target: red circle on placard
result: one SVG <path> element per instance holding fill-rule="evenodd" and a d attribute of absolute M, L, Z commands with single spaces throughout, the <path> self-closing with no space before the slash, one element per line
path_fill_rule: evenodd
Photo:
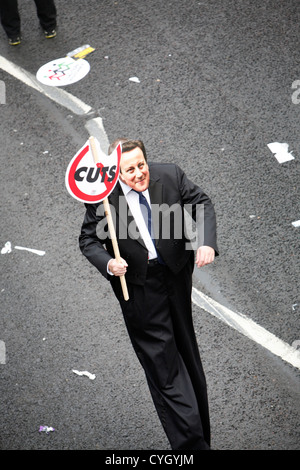
<path fill-rule="evenodd" d="M 113 188 L 116 182 L 116 178 L 111 182 L 105 182 L 106 186 L 106 191 L 102 193 L 95 195 L 89 195 L 81 191 L 76 184 L 75 181 L 74 175 L 77 169 L 79 163 L 89 150 L 89 145 L 85 146 L 74 160 L 70 168 L 68 178 L 68 182 L 70 189 L 75 196 L 80 199 L 84 201 L 92 203 L 99 202 L 104 199 L 109 195 Z M 119 173 L 119 169 L 121 148 L 119 147 L 117 148 L 118 158 L 118 162 L 116 174 L 117 176 Z M 99 199 L 100 195 L 101 197 L 100 201 Z"/>

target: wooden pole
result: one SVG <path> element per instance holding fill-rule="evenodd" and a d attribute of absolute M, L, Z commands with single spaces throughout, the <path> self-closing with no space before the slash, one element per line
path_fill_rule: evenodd
<path fill-rule="evenodd" d="M 110 235 L 112 241 L 115 257 L 119 263 L 121 259 L 119 249 L 114 226 L 110 208 L 109 202 L 106 197 L 103 201 L 104 209 L 108 224 Z M 100 163 L 98 156 L 94 139 L 94 137 L 90 136 L 89 140 L 95 164 Z M 125 276 L 123 274 L 120 279 L 122 290 L 125 301 L 127 301 L 129 298 Z"/>

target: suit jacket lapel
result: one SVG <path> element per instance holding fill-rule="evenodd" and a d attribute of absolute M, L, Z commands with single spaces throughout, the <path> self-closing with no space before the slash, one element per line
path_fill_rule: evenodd
<path fill-rule="evenodd" d="M 156 204 L 157 204 L 161 205 L 163 201 L 162 202 L 163 192 L 163 187 L 161 183 L 160 184 L 159 179 L 155 180 L 150 179 L 149 188 L 148 187 L 150 197 L 151 205 Z"/>
<path fill-rule="evenodd" d="M 163 202 L 163 185 L 159 181 L 159 177 L 155 180 L 150 179 L 149 188 L 148 187 L 149 192 L 152 209 L 152 220 L 154 235 L 154 242 L 158 247 L 159 237 L 159 229 L 160 221 L 157 216 L 159 213 L 158 208 Z"/>
<path fill-rule="evenodd" d="M 119 217 L 127 227 L 132 220 L 134 220 L 132 215 L 121 187 L 119 183 L 118 183 L 113 191 L 110 195 L 109 197 L 109 201 L 114 207 Z"/>

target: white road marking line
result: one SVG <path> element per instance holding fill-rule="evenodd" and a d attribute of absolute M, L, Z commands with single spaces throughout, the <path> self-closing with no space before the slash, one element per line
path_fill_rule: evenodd
<path fill-rule="evenodd" d="M 89 113 L 93 112 L 92 107 L 86 104 L 73 95 L 61 89 L 43 85 L 31 74 L 2 56 L 0 56 L 0 68 L 32 88 L 38 91 L 50 99 L 78 115 L 86 115 Z M 85 126 L 89 133 L 97 138 L 100 144 L 102 149 L 108 149 L 109 142 L 100 117 L 97 117 L 86 122 Z"/>
<path fill-rule="evenodd" d="M 276 337 L 244 315 L 235 313 L 206 296 L 193 287 L 192 299 L 195 304 L 223 321 L 228 325 L 236 329 L 247 337 L 253 340 L 277 356 L 281 357 L 283 360 L 300 369 L 300 352 L 291 346 Z M 15 64 L 0 56 L 0 67 L 5 71 L 29 86 L 35 89 L 54 101 L 70 110 L 76 114 L 86 114 L 93 110 L 87 105 L 77 98 L 61 89 L 54 89 L 40 85 L 34 76 Z M 90 133 L 99 133 L 97 138 L 101 143 L 101 136 L 107 142 L 106 134 L 103 127 L 101 118 L 96 118 L 87 122 L 85 126 Z"/>
<path fill-rule="evenodd" d="M 1 340 L 0 341 L 0 364 L 6 364 L 6 349 L 5 342 Z"/>
<path fill-rule="evenodd" d="M 91 136 L 95 137 L 98 141 L 102 150 L 106 153 L 107 153 L 109 145 L 109 141 L 106 133 L 104 129 L 102 120 L 99 116 L 95 118 L 91 119 L 86 122 L 85 126 Z"/>
<path fill-rule="evenodd" d="M 236 313 L 218 303 L 199 291 L 193 287 L 192 295 L 192 299 L 195 304 L 229 325 L 244 335 L 262 346 L 274 354 L 295 367 L 300 369 L 300 351 L 284 342 L 243 314 Z"/>
<path fill-rule="evenodd" d="M 24 83 L 30 87 L 38 91 L 47 97 L 59 104 L 65 107 L 73 112 L 78 115 L 82 115 L 86 114 L 92 110 L 92 108 L 74 96 L 62 89 L 50 87 L 45 86 L 38 81 L 35 76 L 25 70 L 19 66 L 13 63 L 2 56 L 0 56 L 0 68 Z"/>

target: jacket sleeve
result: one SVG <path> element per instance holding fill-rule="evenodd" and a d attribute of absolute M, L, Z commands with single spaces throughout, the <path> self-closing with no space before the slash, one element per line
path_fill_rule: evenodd
<path fill-rule="evenodd" d="M 215 254 L 218 255 L 216 223 L 216 216 L 213 204 L 211 200 L 205 192 L 198 186 L 190 180 L 189 180 L 184 172 L 180 167 L 177 166 L 177 177 L 183 204 L 191 207 L 193 220 L 196 222 L 199 239 L 201 242 L 199 246 L 204 245 L 210 246 L 215 250 Z"/>
<path fill-rule="evenodd" d="M 105 240 L 100 239 L 97 235 L 97 225 L 104 220 L 102 216 L 97 215 L 97 209 L 100 204 L 86 204 L 86 211 L 79 238 L 79 246 L 82 253 L 100 272 L 105 277 L 108 279 L 110 275 L 107 272 L 107 263 L 112 257 L 107 251 L 104 246 Z"/>

